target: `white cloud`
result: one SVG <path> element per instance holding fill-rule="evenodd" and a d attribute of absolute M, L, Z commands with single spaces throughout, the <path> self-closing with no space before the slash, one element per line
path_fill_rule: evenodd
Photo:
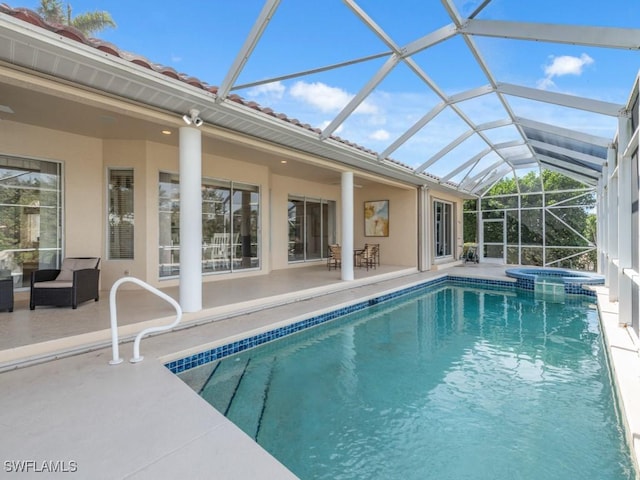
<path fill-rule="evenodd" d="M 330 86 L 320 82 L 309 83 L 301 81 L 294 83 L 289 92 L 293 97 L 306 103 L 316 108 L 324 113 L 336 113 L 343 109 L 354 96 L 340 88 Z M 370 114 L 378 113 L 377 107 L 368 101 L 364 101 L 353 113 Z"/>
<path fill-rule="evenodd" d="M 594 61 L 588 54 L 583 54 L 579 57 L 567 56 L 549 57 L 552 59 L 551 64 L 545 66 L 545 74 L 549 77 L 568 75 L 581 75 L 585 66 L 592 64 Z"/>
<path fill-rule="evenodd" d="M 375 140 L 382 141 L 387 140 L 391 137 L 390 136 L 389 132 L 383 129 L 378 129 L 370 134 L 369 137 L 370 139 Z"/>
<path fill-rule="evenodd" d="M 379 113 L 379 109 L 376 105 L 371 102 L 367 100 L 365 100 L 358 106 L 354 112 L 354 113 L 359 114 L 377 114 Z M 380 121 L 379 118 L 378 121 Z"/>
<path fill-rule="evenodd" d="M 555 87 L 555 84 L 551 78 L 546 77 L 546 78 L 538 80 L 537 85 L 538 88 L 541 89 L 546 90 L 550 88 Z"/>
<path fill-rule="evenodd" d="M 351 97 L 343 90 L 335 87 L 331 87 L 323 83 L 308 83 L 300 81 L 294 84 L 290 90 L 290 94 L 295 98 L 313 106 L 325 113 L 336 112 L 340 110 L 347 104 Z"/>
<path fill-rule="evenodd" d="M 280 81 L 274 82 L 257 86 L 252 88 L 247 91 L 247 95 L 254 98 L 259 97 L 265 97 L 271 100 L 279 100 L 283 98 L 286 88 Z"/>
<path fill-rule="evenodd" d="M 537 82 L 538 87 L 544 89 L 554 86 L 553 78 L 568 75 L 581 76 L 586 66 L 593 64 L 594 60 L 588 55 L 583 53 L 580 57 L 570 56 L 550 56 L 550 61 L 544 68 L 545 77 Z"/>

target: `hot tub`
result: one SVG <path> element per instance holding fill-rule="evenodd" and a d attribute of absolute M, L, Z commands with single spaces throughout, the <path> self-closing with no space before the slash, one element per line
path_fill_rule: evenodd
<path fill-rule="evenodd" d="M 604 277 L 594 273 L 555 268 L 529 267 L 510 268 L 505 271 L 507 276 L 517 279 L 516 286 L 529 290 L 535 290 L 536 283 L 562 283 L 566 294 L 583 294 L 595 296 L 595 292 L 591 290 L 583 288 L 583 285 L 604 285 Z"/>

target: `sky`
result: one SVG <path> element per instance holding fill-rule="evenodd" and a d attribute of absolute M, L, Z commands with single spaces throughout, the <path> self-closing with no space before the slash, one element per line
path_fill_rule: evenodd
<path fill-rule="evenodd" d="M 97 10 L 109 11 L 118 27 L 100 32 L 96 36 L 126 50 L 195 77 L 213 86 L 221 84 L 264 5 L 262 0 L 183 0 L 178 2 L 103 0 L 72 0 L 73 14 Z M 283 0 L 237 80 L 239 86 L 382 53 L 390 50 L 341 0 Z M 473 39 L 496 81 L 624 104 L 640 67 L 640 52 L 483 37 Z M 439 96 L 403 62 L 399 63 L 333 134 L 381 153 L 388 149 L 408 128 L 440 102 Z M 385 63 L 387 56 L 341 68 L 233 91 L 243 97 L 316 127 L 324 128 Z M 640 29 L 640 0 L 538 0 L 534 1 L 492 0 L 477 19 L 630 28 Z M 453 22 L 439 0 L 356 0 L 358 4 L 396 45 L 404 46 Z M 490 84 L 488 79 L 459 35 L 413 55 L 415 63 L 448 96 Z M 470 128 L 452 109 L 446 108 L 406 143 L 391 151 L 388 156 L 416 168 Z M 508 96 L 509 104 L 516 115 L 611 138 L 616 133 L 615 119 Z M 485 95 L 458 105 L 475 125 L 508 117 L 496 95 Z M 442 175 L 487 146 L 480 138 L 472 137 L 430 167 L 431 173 Z M 493 143 L 517 139 L 514 126 L 486 131 Z M 462 17 L 468 15 L 482 2 L 478 0 L 453 0 Z M 15 0 L 7 2 L 10 6 L 37 9 L 40 1 L 31 0 L 18 4 Z M 491 164 L 491 155 L 481 161 Z"/>

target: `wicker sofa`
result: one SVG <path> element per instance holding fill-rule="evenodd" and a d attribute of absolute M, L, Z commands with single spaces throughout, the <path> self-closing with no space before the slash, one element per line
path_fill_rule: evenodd
<path fill-rule="evenodd" d="M 30 286 L 30 309 L 34 310 L 36 306 L 70 306 L 75 310 L 80 303 L 93 299 L 95 301 L 99 301 L 99 269 L 100 257 L 70 257 L 64 259 L 60 269 L 53 269 L 37 270 L 32 272 Z"/>

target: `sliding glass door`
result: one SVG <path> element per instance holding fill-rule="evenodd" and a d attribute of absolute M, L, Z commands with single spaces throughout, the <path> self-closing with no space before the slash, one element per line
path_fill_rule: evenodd
<path fill-rule="evenodd" d="M 288 262 L 309 261 L 326 258 L 327 250 L 329 243 L 335 243 L 335 202 L 325 200 L 290 196 L 288 202 L 288 226 L 289 230 L 288 249 Z"/>
<path fill-rule="evenodd" d="M 259 188 L 253 185 L 212 179 L 202 179 L 202 273 L 226 272 L 260 267 L 259 229 L 260 201 Z M 174 276 L 179 274 L 180 252 L 179 216 L 180 212 L 179 191 L 179 179 L 177 174 L 160 173 L 159 190 L 159 273 L 161 277 Z"/>

